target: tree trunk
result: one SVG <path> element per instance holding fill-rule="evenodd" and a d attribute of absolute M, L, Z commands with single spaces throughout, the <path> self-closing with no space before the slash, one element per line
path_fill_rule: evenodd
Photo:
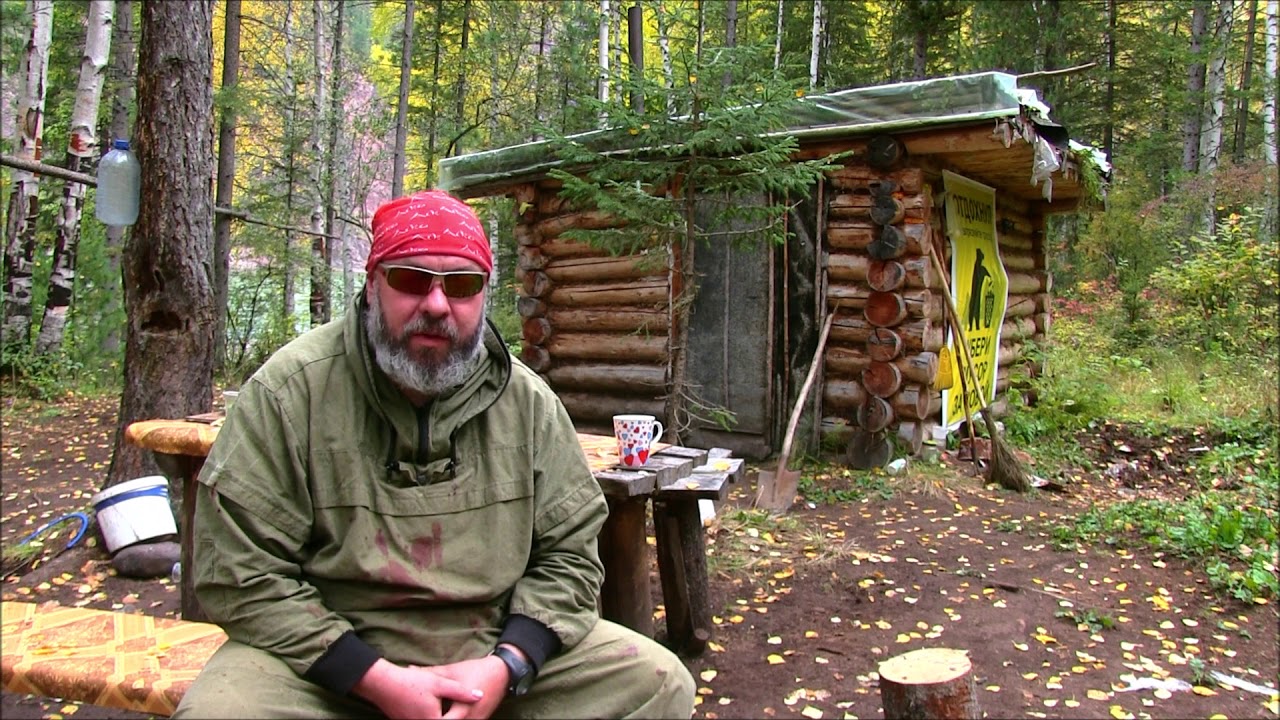
<path fill-rule="evenodd" d="M 466 127 L 465 103 L 466 97 L 466 78 L 469 71 L 467 56 L 469 46 L 470 24 L 470 19 L 472 4 L 471 0 L 464 0 L 459 53 L 459 63 L 455 94 L 455 109 L 454 113 L 455 127 L 460 129 Z M 459 129 L 447 153 L 450 156 L 462 154 L 462 134 Z"/>
<path fill-rule="evenodd" d="M 782 49 L 784 12 L 785 8 L 784 0 L 777 0 L 774 59 L 774 71 L 779 70 L 781 65 Z"/>
<path fill-rule="evenodd" d="M 89 5 L 86 23 L 86 33 L 75 102 L 72 114 L 66 169 L 78 173 L 84 158 L 93 156 L 98 150 L 96 131 L 98 110 L 110 48 L 110 28 L 114 6 L 112 0 L 92 0 Z M 66 181 L 62 203 L 56 222 L 55 245 L 43 318 L 35 346 L 37 354 L 57 353 L 62 346 L 67 315 L 72 301 L 82 213 L 86 188 L 82 183 Z"/>
<path fill-rule="evenodd" d="M 32 290 L 36 223 L 39 209 L 39 176 L 25 170 L 13 169 L 14 185 L 9 198 L 5 238 L 4 323 L 0 331 L 0 345 L 26 347 L 30 337 L 32 313 Z M 20 71 L 21 86 L 15 119 L 18 137 L 18 158 L 30 162 L 40 162 L 44 120 L 44 109 L 53 13 L 52 0 L 28 0 L 28 10 L 33 20 Z"/>
<path fill-rule="evenodd" d="M 662 60 L 664 86 L 667 96 L 666 108 L 668 116 L 676 115 L 675 99 L 672 91 L 674 86 L 674 72 L 667 23 L 667 17 L 663 6 L 660 2 L 655 8 L 655 16 L 658 34 L 659 47 Z"/>
<path fill-rule="evenodd" d="M 599 101 L 603 104 L 608 103 L 610 94 L 609 43 L 609 28 L 610 0 L 600 0 L 600 13 L 598 29 L 598 70 L 597 89 Z M 602 113 L 599 119 L 599 127 L 604 128 L 606 124 L 606 116 Z"/>
<path fill-rule="evenodd" d="M 1225 110 L 1227 49 L 1230 43 L 1233 20 L 1234 0 L 1218 0 L 1218 15 L 1214 22 L 1210 64 L 1207 71 L 1205 94 L 1206 99 L 1199 146 L 1199 172 L 1204 175 L 1215 172 L 1219 164 L 1223 135 Z"/>
<path fill-rule="evenodd" d="M 226 319 L 228 311 L 229 262 L 231 243 L 231 215 L 220 214 L 215 216 L 213 261 L 214 275 L 214 311 L 216 320 L 214 346 L 215 369 L 224 367 L 226 360 Z M 228 209 L 233 207 L 234 182 L 235 178 L 237 120 L 234 107 L 223 106 L 219 124 L 215 206 Z M 225 23 L 221 87 L 223 91 L 233 91 L 239 83 L 241 0 L 225 0 Z"/>
<path fill-rule="evenodd" d="M 293 70 L 293 35 L 292 30 L 293 0 L 286 0 L 283 24 L 285 37 L 283 56 L 286 93 L 283 127 L 286 149 L 285 167 L 287 176 L 286 181 L 285 210 L 286 224 L 292 225 L 295 194 L 295 172 L 297 165 L 297 154 L 292 137 L 295 126 L 295 113 L 296 83 Z M 286 322 L 292 327 L 295 304 L 297 270 L 294 259 L 295 238 L 292 230 L 285 230 L 283 234 L 284 244 L 284 253 L 281 312 Z"/>
<path fill-rule="evenodd" d="M 154 463 L 141 448 L 124 444 L 124 428 L 137 420 L 181 417 L 206 412 L 211 408 L 214 328 L 214 293 L 207 267 L 213 250 L 213 212 L 209 181 L 214 172 L 212 141 L 212 1 L 175 2 L 145 0 L 142 9 L 136 136 L 142 179 L 141 212 L 125 246 L 123 260 L 127 326 L 123 389 L 114 452 L 106 484 L 111 485 L 155 471 Z M 182 502 L 180 485 L 171 488 L 178 506 Z"/>
<path fill-rule="evenodd" d="M 811 33 L 811 43 L 809 69 L 809 86 L 811 90 L 816 88 L 818 84 L 819 65 L 823 23 L 823 0 L 814 0 Z"/>
<path fill-rule="evenodd" d="M 1245 159 L 1245 145 L 1249 111 L 1249 98 L 1254 60 L 1254 51 L 1256 38 L 1257 0 L 1250 0 L 1245 41 L 1245 53 L 1236 111 L 1232 156 L 1235 164 L 1242 164 Z"/>
<path fill-rule="evenodd" d="M 728 48 L 734 48 L 737 44 L 738 6 L 737 0 L 727 0 L 725 5 L 726 21 L 726 35 L 725 46 Z M 723 88 L 728 89 L 732 83 L 733 77 L 732 72 L 726 71 L 721 80 Z"/>
<path fill-rule="evenodd" d="M 332 67 L 326 52 L 324 12 L 329 3 L 318 0 L 312 3 L 313 21 L 313 66 L 312 119 L 308 142 L 311 153 L 311 208 L 309 228 L 312 233 L 310 259 L 310 293 L 309 308 L 310 322 L 313 327 L 326 323 L 330 319 L 331 303 L 331 264 L 329 254 L 330 245 L 324 235 L 325 202 L 324 189 L 326 182 L 324 170 L 327 161 L 322 150 L 322 139 L 325 134 L 325 114 L 328 110 L 327 94 L 329 77 Z"/>
<path fill-rule="evenodd" d="M 345 27 L 345 11 L 347 3 L 337 2 L 330 58 L 331 70 L 329 74 L 330 92 L 327 125 L 328 131 L 327 146 L 324 156 L 324 222 L 323 255 L 325 259 L 326 281 L 331 270 L 337 222 L 338 198 L 343 195 L 338 190 L 347 174 L 348 163 L 345 155 L 340 152 L 340 138 L 346 137 L 345 120 L 346 114 L 342 111 L 344 96 L 343 89 L 343 46 Z M 344 299 L 349 300 L 351 279 L 344 262 Z M 327 318 L 332 315 L 332 293 L 328 292 Z M 330 289 L 332 284 L 326 283 L 326 289 Z"/>
<path fill-rule="evenodd" d="M 136 80 L 136 55 L 133 34 L 133 0 L 116 0 L 116 12 L 112 23 L 111 58 L 107 79 L 107 91 L 111 98 L 111 110 L 107 138 L 127 139 L 130 135 L 130 107 L 133 103 Z M 120 348 L 121 336 L 120 325 L 115 319 L 122 313 L 121 304 L 122 291 L 118 284 L 121 276 L 120 257 L 124 240 L 124 228 L 120 226 L 106 226 L 107 271 L 103 291 L 106 302 L 98 318 L 109 325 L 103 337 L 102 350 L 107 356 L 114 357 Z"/>
<path fill-rule="evenodd" d="M 408 97 L 412 66 L 412 44 L 414 25 L 415 0 L 405 0 L 405 15 L 401 40 L 402 46 L 400 76 L 393 156 L 392 189 L 392 197 L 399 197 L 404 194 L 404 180 L 406 156 Z"/>
<path fill-rule="evenodd" d="M 1117 54 L 1117 41 L 1116 36 L 1118 24 L 1118 0 L 1107 0 L 1108 26 L 1106 37 L 1107 59 L 1107 71 L 1105 87 L 1103 114 L 1104 119 L 1103 138 L 1103 151 L 1110 162 L 1114 165 L 1115 91 L 1115 81 L 1117 73 L 1117 66 L 1116 62 Z"/>
<path fill-rule="evenodd" d="M 1184 172 L 1195 173 L 1199 166 L 1199 147 L 1201 131 L 1201 117 L 1205 80 L 1205 64 L 1203 58 L 1202 46 L 1207 25 L 1208 9 L 1208 0 L 1195 0 L 1190 30 L 1190 45 L 1191 59 L 1187 67 L 1186 102 L 1183 129 L 1183 151 L 1182 168 Z"/>
<path fill-rule="evenodd" d="M 439 122 L 441 115 L 439 111 L 439 79 L 441 75 L 440 65 L 443 53 L 443 45 L 442 40 L 444 7 L 443 0 L 436 0 L 434 7 L 434 28 L 432 44 L 432 69 L 430 89 L 430 108 L 428 137 L 427 166 L 428 176 L 434 171 L 434 159 L 437 153 L 439 130 Z"/>
<path fill-rule="evenodd" d="M 1264 161 L 1274 169 L 1278 162 L 1277 143 L 1277 90 L 1278 56 L 1280 56 L 1280 42 L 1277 37 L 1280 32 L 1280 3 L 1276 0 L 1268 0 L 1265 15 L 1265 48 L 1264 75 L 1262 83 L 1264 100 L 1262 106 L 1264 146 Z M 1275 199 L 1274 185 L 1272 185 L 1272 198 Z"/>
<path fill-rule="evenodd" d="M 983 717 L 977 701 L 976 684 L 971 673 L 971 664 L 966 651 L 943 648 L 925 648 L 896 656 L 880 664 L 879 669 L 881 694 L 884 717 L 890 720 L 910 719 L 919 720 L 976 720 Z"/>

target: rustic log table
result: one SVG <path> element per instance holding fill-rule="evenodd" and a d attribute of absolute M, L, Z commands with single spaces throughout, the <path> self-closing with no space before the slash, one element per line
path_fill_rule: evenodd
<path fill-rule="evenodd" d="M 645 529 L 648 501 L 652 497 L 658 567 L 667 620 L 667 643 L 676 651 L 690 656 L 702 652 L 711 632 L 704 536 L 698 508 L 698 499 L 725 500 L 729 484 L 743 477 L 743 460 L 730 458 L 728 451 L 713 449 L 709 451 L 659 444 L 646 465 L 636 469 L 619 468 L 614 437 L 578 433 L 578 439 L 594 475 L 605 494 L 611 512 L 598 538 L 605 576 L 600 599 L 601 615 L 653 638 L 653 608 L 649 583 L 650 561 Z M 193 592 L 193 553 L 192 528 L 198 475 L 217 434 L 221 414 L 213 413 L 180 420 L 152 420 L 133 423 L 126 428 L 126 442 L 152 451 L 163 473 L 182 484 L 181 565 L 181 610 L 184 620 L 207 620 Z"/>

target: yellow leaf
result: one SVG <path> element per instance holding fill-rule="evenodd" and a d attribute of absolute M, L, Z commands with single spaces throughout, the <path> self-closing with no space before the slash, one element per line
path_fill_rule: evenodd
<path fill-rule="evenodd" d="M 781 571 L 774 573 L 774 577 L 778 579 L 784 579 L 792 577 L 794 574 L 794 570 L 791 566 Z"/>
<path fill-rule="evenodd" d="M 1056 706 L 1058 703 L 1058 699 L 1048 698 L 1043 701 L 1044 706 L 1051 708 Z"/>
<path fill-rule="evenodd" d="M 804 637 L 808 639 L 818 638 L 818 632 L 811 630 L 806 630 L 804 633 Z"/>
<path fill-rule="evenodd" d="M 823 716 L 823 710 L 807 705 L 800 711 L 803 716 L 812 720 L 820 720 Z"/>
<path fill-rule="evenodd" d="M 721 645 L 713 641 L 708 641 L 707 645 L 708 649 L 712 651 L 717 653 L 724 652 L 725 648 Z"/>
<path fill-rule="evenodd" d="M 728 618 L 730 623 L 739 624 L 744 622 L 745 618 L 741 615 L 736 614 Z"/>
<path fill-rule="evenodd" d="M 1014 642 L 1013 646 L 1017 649 L 1024 652 L 1028 650 L 1028 645 L 1024 643 L 1020 643 Z"/>
<path fill-rule="evenodd" d="M 882 630 L 892 629 L 892 625 L 888 622 L 882 619 L 875 621 L 876 627 Z"/>
<path fill-rule="evenodd" d="M 769 664 L 773 665 L 786 663 L 784 659 L 781 655 L 775 654 L 771 654 L 766 657 Z"/>
<path fill-rule="evenodd" d="M 701 672 L 699 676 L 704 682 L 709 682 L 713 681 L 718 674 L 716 670 L 712 669 L 708 669 Z"/>
<path fill-rule="evenodd" d="M 1057 643 L 1058 641 L 1053 637 L 1049 635 L 1043 633 L 1039 633 L 1032 636 L 1043 644 Z"/>
<path fill-rule="evenodd" d="M 897 634 L 896 643 L 906 643 L 910 642 L 911 638 L 908 634 L 902 633 Z"/>
<path fill-rule="evenodd" d="M 1089 699 L 1101 701 L 1109 699 L 1112 695 L 1105 691 L 1097 689 L 1089 689 L 1086 694 Z"/>
<path fill-rule="evenodd" d="M 1064 700 L 1064 706 L 1071 708 L 1076 708 L 1080 706 L 1080 702 L 1076 700 L 1072 699 Z"/>
<path fill-rule="evenodd" d="M 1110 715 L 1117 720 L 1130 720 L 1134 716 L 1129 713 L 1120 705 L 1112 705 L 1110 708 Z"/>
<path fill-rule="evenodd" d="M 1037 678 L 1038 674 L 1034 672 L 1027 672 L 1022 675 L 1023 679 L 1028 680 L 1033 680 Z"/>
<path fill-rule="evenodd" d="M 63 714 L 70 715 L 75 714 L 78 710 L 80 706 L 72 705 L 64 705 L 60 710 Z"/>
<path fill-rule="evenodd" d="M 989 685 L 983 688 L 991 692 L 999 692 L 1001 688 L 999 685 L 993 685 Z"/>
<path fill-rule="evenodd" d="M 1122 592 L 1127 589 L 1127 582 L 1123 582 L 1116 585 L 1115 590 Z"/>
<path fill-rule="evenodd" d="M 782 643 L 782 638 L 779 636 L 771 636 L 766 639 L 768 644 L 778 645 Z"/>
<path fill-rule="evenodd" d="M 1162 688 L 1158 688 L 1154 690 L 1153 695 L 1157 698 L 1162 700 L 1166 700 L 1172 698 L 1172 692 L 1166 689 Z"/>

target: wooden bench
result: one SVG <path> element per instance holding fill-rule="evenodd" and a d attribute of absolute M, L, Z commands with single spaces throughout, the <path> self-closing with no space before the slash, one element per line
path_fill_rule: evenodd
<path fill-rule="evenodd" d="M 0 675 L 5 691 L 38 695 L 165 716 L 171 715 L 189 686 L 214 652 L 227 638 L 217 625 L 136 614 L 42 604 L 4 601 L 0 607 L 3 641 L 0 651 Z"/>

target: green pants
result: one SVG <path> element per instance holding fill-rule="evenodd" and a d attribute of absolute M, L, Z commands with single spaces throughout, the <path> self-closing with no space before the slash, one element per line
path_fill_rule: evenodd
<path fill-rule="evenodd" d="M 580 644 L 547 660 L 527 696 L 507 698 L 496 710 L 495 717 L 513 718 L 691 718 L 695 684 L 689 672 L 675 655 L 654 641 L 619 625 L 601 619 Z M 296 675 L 285 663 L 269 653 L 230 640 L 217 651 L 186 693 L 173 717 L 180 720 L 190 718 L 364 718 L 380 715 L 375 707 L 353 697 L 338 696 Z"/>

